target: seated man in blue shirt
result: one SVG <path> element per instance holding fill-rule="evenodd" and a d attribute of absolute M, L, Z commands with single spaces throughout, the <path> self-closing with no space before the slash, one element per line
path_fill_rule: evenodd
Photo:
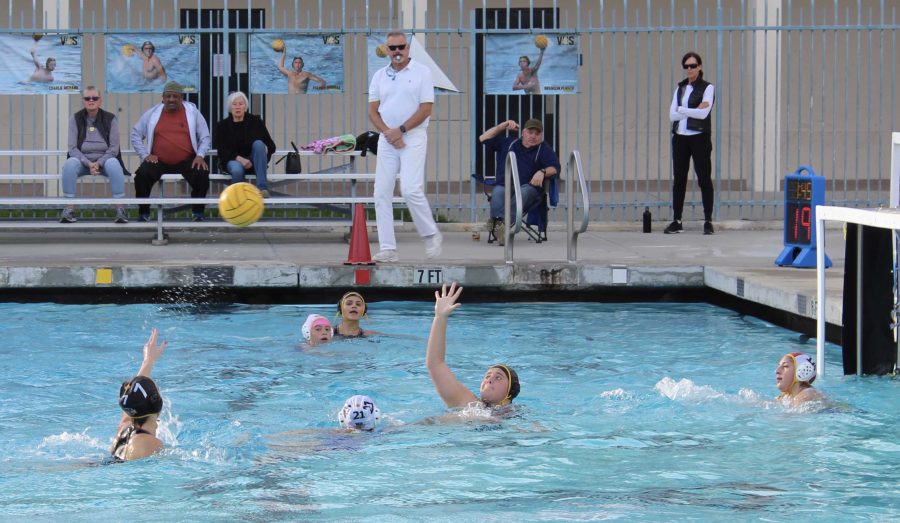
<path fill-rule="evenodd" d="M 497 152 L 496 169 L 496 181 L 491 194 L 490 227 L 499 240 L 500 246 L 505 244 L 503 229 L 495 230 L 496 224 L 503 225 L 505 193 L 504 176 L 506 157 L 510 151 L 515 152 L 520 184 L 522 191 L 522 205 L 524 210 L 528 210 L 541 200 L 543 193 L 543 184 L 545 180 L 560 173 L 560 164 L 558 158 L 552 147 L 543 142 L 543 125 L 539 119 L 530 119 L 525 123 L 521 138 L 506 135 L 505 131 L 517 132 L 520 126 L 513 120 L 507 120 L 487 130 L 478 138 L 488 149 Z M 511 209 L 515 214 L 515 200 L 511 204 Z"/>

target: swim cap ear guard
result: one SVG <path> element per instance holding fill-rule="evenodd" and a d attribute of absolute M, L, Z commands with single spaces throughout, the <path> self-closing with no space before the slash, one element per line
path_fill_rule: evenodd
<path fill-rule="evenodd" d="M 301 333 L 304 339 L 308 341 L 311 339 L 311 331 L 314 325 L 322 320 L 331 328 L 331 323 L 323 316 L 316 314 L 310 314 L 305 321 L 301 329 Z"/>
<path fill-rule="evenodd" d="M 788 354 L 793 358 L 795 366 L 795 380 L 798 382 L 805 382 L 811 384 L 815 381 L 817 373 L 815 364 L 812 358 L 809 354 L 797 352 Z"/>
<path fill-rule="evenodd" d="M 341 427 L 346 429 L 371 431 L 375 429 L 377 423 L 381 417 L 380 411 L 373 400 L 369 396 L 361 395 L 355 395 L 346 400 L 343 407 L 338 413 L 338 417 Z"/>
<path fill-rule="evenodd" d="M 119 399 L 119 405 L 124 412 L 131 418 L 142 418 L 161 413 L 163 402 L 158 389 L 155 383 L 151 378 L 144 376 L 137 376 L 123 383 L 120 388 Z"/>
<path fill-rule="evenodd" d="M 497 364 L 491 367 L 503 370 L 507 376 L 509 384 L 506 398 L 501 403 L 511 402 L 515 398 L 517 397 L 520 392 L 520 382 L 517 373 L 511 368 L 503 364 Z"/>

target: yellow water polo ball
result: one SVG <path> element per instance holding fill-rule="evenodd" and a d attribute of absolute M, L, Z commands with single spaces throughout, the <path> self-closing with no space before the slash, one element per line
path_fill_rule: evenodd
<path fill-rule="evenodd" d="M 385 44 L 379 44 L 376 48 L 375 50 L 376 54 L 379 58 L 384 58 L 388 56 L 388 50 Z"/>
<path fill-rule="evenodd" d="M 35 42 L 36 42 L 40 41 L 43 37 L 43 34 L 33 34 L 32 37 Z"/>
<path fill-rule="evenodd" d="M 283 40 L 281 39 L 276 39 L 271 42 L 271 47 L 274 51 L 278 52 L 282 52 L 285 48 L 285 44 Z"/>
<path fill-rule="evenodd" d="M 122 55 L 126 57 L 133 57 L 136 51 L 136 47 L 134 45 L 130 44 L 126 44 L 122 46 L 121 51 Z"/>
<path fill-rule="evenodd" d="M 534 42 L 535 46 L 540 49 L 546 49 L 549 43 L 548 38 L 544 35 L 539 35 L 535 37 Z"/>
<path fill-rule="evenodd" d="M 244 227 L 255 223 L 262 216 L 264 209 L 264 202 L 262 194 L 254 185 L 244 182 L 231 184 L 220 194 L 218 206 L 220 216 L 229 223 L 238 227 Z"/>

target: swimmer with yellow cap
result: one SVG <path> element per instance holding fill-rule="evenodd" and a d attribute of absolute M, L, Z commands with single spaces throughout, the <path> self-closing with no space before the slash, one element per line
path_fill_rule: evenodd
<path fill-rule="evenodd" d="M 498 364 L 489 367 L 480 385 L 480 398 L 458 380 L 445 362 L 447 322 L 449 317 L 461 304 L 457 302 L 462 290 L 454 281 L 449 288 L 444 284 L 440 291 L 435 291 L 435 314 L 428 341 L 426 357 L 426 366 L 437 391 L 448 407 L 456 408 L 465 407 L 474 402 L 479 402 L 488 407 L 498 407 L 507 405 L 519 394 L 520 388 L 519 380 L 515 371 L 506 365 Z"/>
<path fill-rule="evenodd" d="M 823 400 L 824 396 L 812 386 L 817 374 L 816 367 L 812 357 L 808 354 L 799 352 L 791 352 L 782 357 L 775 371 L 776 386 L 782 393 L 775 399 L 784 401 L 794 405 L 798 405 L 808 401 Z"/>
<path fill-rule="evenodd" d="M 360 338 L 375 334 L 380 334 L 380 332 L 368 330 L 364 331 L 360 326 L 360 322 L 362 318 L 368 319 L 366 301 L 360 293 L 355 291 L 349 291 L 343 295 L 337 303 L 337 313 L 334 319 L 340 319 L 340 323 L 336 324 L 334 330 L 335 337 L 354 338 Z"/>

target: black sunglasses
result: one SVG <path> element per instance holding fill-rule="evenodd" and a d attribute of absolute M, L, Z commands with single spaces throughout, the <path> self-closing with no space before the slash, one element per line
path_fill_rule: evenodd
<path fill-rule="evenodd" d="M 688 64 L 683 64 L 683 69 L 695 69 L 699 67 L 701 65 L 696 63 L 695 63 L 692 63 Z"/>
<path fill-rule="evenodd" d="M 82 98 L 85 101 L 99 101 L 101 97 L 97 96 L 86 96 Z"/>
<path fill-rule="evenodd" d="M 400 45 L 389 45 L 388 48 L 390 51 L 403 50 L 406 48 L 406 44 L 402 44 Z"/>

